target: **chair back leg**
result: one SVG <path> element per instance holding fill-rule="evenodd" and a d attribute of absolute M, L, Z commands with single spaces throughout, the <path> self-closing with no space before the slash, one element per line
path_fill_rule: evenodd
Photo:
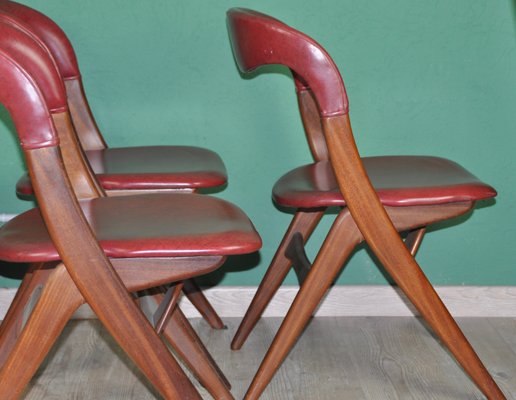
<path fill-rule="evenodd" d="M 291 241 L 294 234 L 298 233 L 302 234 L 305 244 L 324 214 L 325 209 L 318 209 L 313 211 L 306 211 L 298 210 L 295 215 L 277 250 L 265 275 L 261 282 L 255 295 L 232 341 L 231 346 L 231 350 L 239 350 L 242 346 L 253 329 L 274 295 L 277 291 L 291 268 L 292 262 L 285 256 L 285 252 Z"/>
<path fill-rule="evenodd" d="M 297 295 L 256 374 L 246 394 L 245 399 L 250 400 L 258 399 L 293 346 L 307 324 L 317 306 L 342 268 L 346 260 L 362 238 L 360 233 L 347 209 L 343 209 L 335 221 L 319 252 L 305 281 Z"/>
<path fill-rule="evenodd" d="M 207 389 L 214 399 L 221 400 L 229 400 L 234 398 L 230 392 L 231 386 L 229 382 L 204 346 L 202 342 L 190 325 L 187 319 L 178 307 L 171 316 L 170 323 L 166 325 L 163 335 L 172 346 L 176 352 L 185 362 L 201 384 Z"/>
<path fill-rule="evenodd" d="M 183 282 L 183 292 L 190 301 L 194 307 L 198 310 L 201 315 L 206 321 L 213 329 L 225 329 L 226 327 L 223 322 L 194 279 L 188 279 Z"/>

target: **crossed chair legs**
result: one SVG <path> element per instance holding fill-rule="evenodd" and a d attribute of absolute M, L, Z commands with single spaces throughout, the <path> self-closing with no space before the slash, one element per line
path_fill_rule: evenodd
<path fill-rule="evenodd" d="M 258 398 L 266 387 L 304 329 L 316 308 L 353 250 L 364 239 L 347 209 L 343 209 L 335 221 L 293 303 L 248 390 L 245 399 L 249 400 Z M 382 263 L 386 270 L 415 306 L 429 325 L 440 338 L 481 391 L 490 399 L 506 399 L 486 369 L 416 262 L 406 267 L 395 263 Z M 395 227 L 400 232 L 416 229 L 407 239 L 406 243 L 412 254 L 416 252 L 424 234 L 419 228 L 466 213 L 472 208 L 473 203 L 461 203 L 435 207 L 430 206 L 386 208 Z M 286 259 L 277 260 L 282 256 L 277 254 L 262 283 L 246 317 L 244 329 L 240 328 L 232 347 L 237 348 L 242 344 L 289 269 L 290 261 Z M 309 236 L 320 217 L 317 211 L 309 215 L 302 213 L 297 214 L 286 235 L 291 236 L 297 228 L 304 227 L 302 234 L 305 239 Z M 284 240 L 283 246 L 285 249 L 288 240 Z"/>
<path fill-rule="evenodd" d="M 237 350 L 241 349 L 246 340 L 284 280 L 289 271 L 292 266 L 297 267 L 286 254 L 295 234 L 301 235 L 302 243 L 306 243 L 317 226 L 325 212 L 326 208 L 312 210 L 298 210 L 295 214 L 293 219 L 283 238 L 257 291 L 247 311 L 236 332 L 231 344 L 231 350 Z M 426 228 L 418 228 L 409 232 L 405 241 L 407 247 L 413 256 L 417 253 L 425 233 Z M 305 279 L 301 279 L 298 272 L 298 276 L 301 285 Z"/>
<path fill-rule="evenodd" d="M 25 277 L 0 328 L 0 387 L 2 387 L 2 399 L 14 399 L 19 397 L 74 312 L 85 301 L 63 264 L 33 264 Z M 176 399 L 200 399 L 199 395 L 161 341 L 156 345 L 157 335 L 148 323 L 144 324 L 145 339 L 154 343 L 150 347 L 139 352 L 139 346 L 130 346 L 134 333 L 130 319 L 111 332 L 117 341 L 166 398 Z M 171 313 L 168 322 L 164 327 L 162 333 L 176 353 L 180 356 L 199 381 L 215 399 L 232 399 L 229 383 L 212 358 L 180 309 L 176 306 Z M 159 360 L 158 365 L 142 362 L 142 359 L 148 357 L 147 350 Z M 151 299 L 159 304 L 165 297 L 163 292 L 155 291 Z M 127 316 L 136 312 L 137 318 L 143 316 L 138 310 L 133 309 Z M 127 273 L 124 280 L 131 281 Z M 157 371 L 151 372 L 155 367 Z"/>
<path fill-rule="evenodd" d="M 291 260 L 286 257 L 285 253 L 295 233 L 301 234 L 304 242 L 306 242 L 320 221 L 326 209 L 317 210 L 298 210 L 295 215 L 281 242 L 261 283 L 232 341 L 231 346 L 231 350 L 239 350 L 242 346 L 253 329 L 290 270 L 292 264 Z"/>

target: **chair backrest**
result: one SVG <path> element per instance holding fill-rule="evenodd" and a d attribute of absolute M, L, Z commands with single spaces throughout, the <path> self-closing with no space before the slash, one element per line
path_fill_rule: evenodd
<path fill-rule="evenodd" d="M 43 14 L 27 6 L 11 1 L 0 1 L 0 13 L 14 17 L 23 24 L 31 28 L 34 34 L 40 38 L 46 45 L 52 54 L 58 66 L 60 72 L 63 79 L 75 79 L 80 77 L 80 73 L 79 68 L 74 50 L 66 35 L 56 23 Z"/>
<path fill-rule="evenodd" d="M 241 70 L 247 72 L 266 64 L 280 64 L 288 66 L 296 75 L 298 88 L 309 87 L 316 95 L 321 115 L 325 117 L 348 114 L 348 101 L 344 85 L 337 68 L 332 59 L 322 47 L 312 39 L 300 32 L 267 15 L 245 9 L 233 9 L 228 12 L 229 28 L 236 60 Z"/>
<path fill-rule="evenodd" d="M 378 197 L 366 173 L 357 149 L 348 115 L 348 101 L 343 82 L 337 67 L 325 50 L 311 38 L 276 19 L 251 10 L 236 8 L 228 11 L 227 18 L 230 38 L 237 63 L 242 72 L 247 72 L 267 64 L 281 64 L 290 68 L 298 81 L 298 90 L 305 85 L 311 89 L 317 103 L 330 160 L 341 192 L 357 226 L 370 246 L 383 264 L 403 264 L 403 268 L 416 263 L 403 243 Z"/>
<path fill-rule="evenodd" d="M 101 196 L 105 194 L 97 182 L 85 156 L 74 130 L 73 126 L 68 118 L 65 118 L 59 131 L 61 151 L 70 178 L 74 189 L 79 198 L 85 198 Z M 44 78 L 39 70 L 40 79 L 54 80 L 53 84 L 57 87 L 59 85 L 60 90 L 65 93 L 65 98 L 68 103 L 67 93 L 56 63 L 45 43 L 43 42 L 16 17 L 0 12 L 0 21 L 7 25 L 15 28 L 19 31 L 23 32 L 24 45 L 23 49 L 19 46 L 15 47 L 12 51 L 17 51 L 18 54 L 12 53 L 16 58 L 23 57 L 27 57 L 27 54 L 31 54 L 33 60 L 33 64 L 27 64 L 27 68 L 32 68 L 36 65 L 46 65 L 47 71 L 52 70 L 52 73 L 48 72 Z M 8 4 L 16 4 L 9 2 L 0 2 L 0 8 Z M 14 47 L 10 42 L 5 41 L 4 45 Z M 67 117 L 69 108 L 67 102 Z M 48 89 L 45 93 L 51 93 Z"/>
<path fill-rule="evenodd" d="M 296 84 L 296 93 L 298 101 L 298 106 L 306 137 L 312 156 L 315 161 L 327 161 L 329 158 L 328 151 L 324 137 L 323 129 L 321 123 L 318 106 L 313 94 L 310 88 L 296 77 L 296 74 L 293 74 L 294 80 Z"/>
<path fill-rule="evenodd" d="M 66 124 L 68 118 L 68 108 L 63 84 L 52 60 L 44 49 L 29 36 L 10 24 L 0 21 L 0 101 L 9 112 L 14 122 L 32 180 L 36 197 L 49 232 L 63 260 L 88 259 L 87 253 L 95 259 L 107 262 L 92 233 L 79 205 L 62 160 L 60 149 L 61 136 L 59 132 Z"/>
<path fill-rule="evenodd" d="M 337 68 L 329 55 L 318 43 L 304 34 L 269 16 L 248 9 L 234 9 L 228 12 L 228 18 L 237 62 L 243 71 L 249 71 L 258 65 L 269 64 L 282 64 L 288 66 L 293 74 L 301 116 L 312 155 L 316 161 L 328 159 L 328 153 L 319 119 L 319 113 L 326 116 L 344 114 L 348 113 L 348 101 L 344 85 Z M 245 44 L 236 43 L 242 35 L 240 30 L 245 30 L 247 35 L 253 35 L 252 49 Z M 318 105 L 314 100 L 314 92 L 318 93 Z"/>
<path fill-rule="evenodd" d="M 7 19 L 18 26 L 22 30 L 31 35 L 45 46 L 54 59 L 61 76 L 65 83 L 70 111 L 76 132 L 83 147 L 88 150 L 105 148 L 106 144 L 99 130 L 84 93 L 82 80 L 75 52 L 70 41 L 62 29 L 50 18 L 36 10 L 18 3 L 6 0 L 1 0 L 0 5 L 0 19 Z"/>
<path fill-rule="evenodd" d="M 25 150 L 29 150 L 56 146 L 60 143 L 54 124 L 49 124 L 52 113 L 63 113 L 68 109 L 64 87 L 51 60 L 47 57 L 44 49 L 35 45 L 31 38 L 9 25 L 1 23 L 0 28 L 1 51 L 0 100 L 10 113 L 17 128 L 21 146 Z M 19 68 L 20 62 L 27 66 L 23 69 Z M 33 80 L 33 75 L 37 75 L 37 85 Z M 18 93 L 25 93 L 19 96 Z"/>
<path fill-rule="evenodd" d="M 69 117 L 66 91 L 53 59 L 49 54 L 46 47 L 9 20 L 0 18 L 1 27 L 6 33 L 2 38 L 2 48 L 5 54 L 20 63 L 37 82 L 33 87 L 39 89 L 49 109 L 60 114 L 59 125 L 55 132 L 58 136 L 60 148 L 68 175 L 75 193 L 80 199 L 97 197 L 105 195 L 94 176 L 74 133 Z M 20 135 L 22 147 L 32 142 L 39 143 L 37 132 L 47 126 L 43 124 L 36 124 L 33 120 L 37 114 L 45 120 L 50 118 L 38 102 L 31 102 L 30 97 L 20 96 L 18 101 L 25 101 L 26 113 L 11 112 L 9 108 L 14 103 L 6 102 L 6 106 L 10 112 Z M 31 132 L 30 136 L 26 138 L 25 132 Z M 35 107 L 38 107 L 39 113 L 37 113 Z M 53 129 L 57 128 L 52 125 Z"/>

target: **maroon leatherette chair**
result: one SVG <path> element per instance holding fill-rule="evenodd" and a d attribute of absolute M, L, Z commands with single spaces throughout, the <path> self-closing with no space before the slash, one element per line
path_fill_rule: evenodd
<path fill-rule="evenodd" d="M 38 11 L 19 3 L 2 0 L 0 4 L 0 19 L 8 20 L 41 42 L 53 57 L 63 79 L 68 99 L 68 103 L 73 125 L 91 167 L 103 189 L 110 196 L 141 193 L 179 191 L 192 192 L 202 189 L 221 187 L 227 183 L 226 169 L 220 157 L 212 151 L 203 148 L 188 146 L 148 146 L 116 148 L 109 148 L 98 128 L 85 95 L 81 75 L 74 50 L 67 36 L 55 22 Z M 211 326 L 219 329 L 225 326 L 193 280 L 185 282 L 184 290 L 188 297 Z M 16 186 L 16 192 L 20 198 L 32 198 L 33 190 L 28 174 L 23 174 Z"/>
<path fill-rule="evenodd" d="M 279 179 L 273 188 L 273 199 L 280 206 L 295 209 L 294 218 L 284 237 L 232 343 L 233 350 L 240 348 L 289 270 L 293 262 L 298 270 L 302 286 L 247 392 L 246 399 L 258 399 L 306 325 L 313 312 L 341 269 L 353 249 L 362 241 L 366 242 L 392 278 L 403 291 L 482 392 L 491 399 L 505 398 L 454 321 L 414 258 L 427 225 L 466 213 L 472 209 L 476 201 L 494 197 L 496 192 L 456 163 L 438 157 L 395 156 L 360 158 L 355 144 L 348 113 L 348 100 L 340 73 L 328 53 L 316 42 L 302 33 L 269 16 L 245 9 L 232 9 L 227 13 L 229 33 L 236 61 L 243 74 L 267 64 L 282 64 L 293 72 L 300 110 L 314 162 L 294 169 Z M 341 208 L 313 264 L 308 261 L 303 246 L 327 208 L 337 206 Z M 398 232 L 410 232 L 404 244 Z"/>
<path fill-rule="evenodd" d="M 27 164 L 38 207 L 18 215 L 0 228 L 0 261 L 31 264 L 0 328 L 0 397 L 7 400 L 19 398 L 74 311 L 83 303 L 88 303 L 102 323 L 163 397 L 169 399 L 197 399 L 201 398 L 158 335 L 162 333 L 185 360 L 203 385 L 218 399 L 232 399 L 229 385 L 196 337 L 176 304 L 182 281 L 217 269 L 229 255 L 253 252 L 259 249 L 261 241 L 249 219 L 239 208 L 223 200 L 196 194 L 173 193 L 107 197 L 92 172 L 74 134 L 64 86 L 53 60 L 40 44 L 13 24 L 0 20 L 0 100 L 12 117 Z M 158 309 L 153 327 L 137 306 L 131 293 L 173 283 Z"/>

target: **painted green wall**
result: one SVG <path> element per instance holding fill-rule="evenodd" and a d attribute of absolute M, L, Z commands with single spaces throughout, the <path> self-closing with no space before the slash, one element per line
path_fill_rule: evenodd
<path fill-rule="evenodd" d="M 418 258 L 435 284 L 474 285 L 516 285 L 515 227 L 516 181 L 516 10 L 512 0 L 393 1 L 285 0 L 153 1 L 90 0 L 81 2 L 37 0 L 24 2 L 48 14 L 62 26 L 75 44 L 91 104 L 110 145 L 187 144 L 204 146 L 221 153 L 231 177 L 228 189 L 216 195 L 231 200 L 247 211 L 265 240 L 261 255 L 234 261 L 209 281 L 229 285 L 257 285 L 291 217 L 275 209 L 269 196 L 274 179 L 292 167 L 311 160 L 298 116 L 291 78 L 282 72 L 246 79 L 240 76 L 233 61 L 225 25 L 225 10 L 236 5 L 253 8 L 271 14 L 314 37 L 332 54 L 344 77 L 351 103 L 351 118 L 362 155 L 389 154 L 436 154 L 457 160 L 500 191 L 496 203 L 483 204 L 468 218 L 437 228 L 426 237 Z M 24 168 L 8 116 L 3 109 L 0 114 L 0 184 L 1 198 L 0 213 L 18 213 L 31 206 L 15 197 L 14 184 Z M 363 248 L 354 255 L 338 283 L 381 284 L 386 280 Z M 326 233 L 333 216 L 328 217 L 315 234 L 308 248 L 311 257 Z M 14 286 L 18 282 L 4 277 L 0 284 Z M 2 275 L 12 277 L 13 269 L 4 265 Z M 290 275 L 287 283 L 296 282 Z"/>

